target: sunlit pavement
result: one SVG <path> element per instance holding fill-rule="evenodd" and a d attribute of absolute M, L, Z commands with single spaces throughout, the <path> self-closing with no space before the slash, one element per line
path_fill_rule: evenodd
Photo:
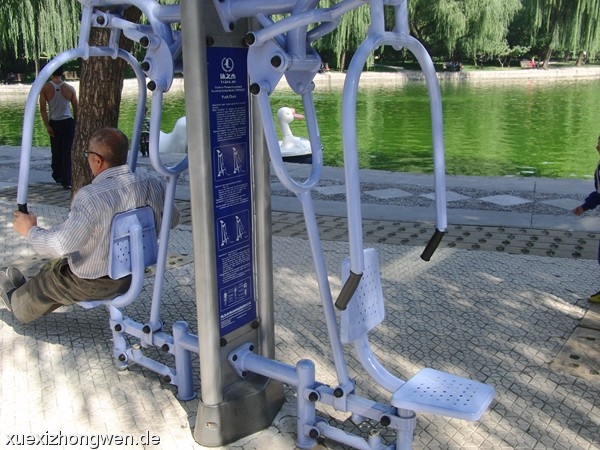
<path fill-rule="evenodd" d="M 449 231 L 429 263 L 418 258 L 435 227 L 434 208 L 419 197 L 430 195 L 432 181 L 426 176 L 362 171 L 363 193 L 384 196 L 363 206 L 365 244 L 378 250 L 387 316 L 371 338 L 383 365 L 404 379 L 426 366 L 494 385 L 498 395 L 479 423 L 419 414 L 414 443 L 415 449 L 509 448 L 600 449 L 600 354 L 600 310 L 586 302 L 587 295 L 600 289 L 600 269 L 596 260 L 600 226 L 596 213 L 580 219 L 566 213 L 594 188 L 591 181 L 524 179 L 496 179 L 448 178 L 448 191 L 463 195 L 476 185 L 477 200 L 453 200 L 471 206 L 463 209 L 449 202 Z M 111 359 L 111 337 L 106 310 L 67 307 L 29 325 L 20 325 L 6 310 L 0 310 L 0 448 L 10 448 L 32 435 L 29 448 L 46 448 L 43 441 L 59 435 L 68 444 L 51 448 L 92 448 L 74 445 L 75 436 L 131 436 L 150 444 L 134 448 L 186 449 L 203 448 L 192 439 L 197 401 L 177 401 L 175 388 L 148 370 L 138 367 L 117 371 Z M 299 205 L 273 180 L 274 280 L 277 358 L 292 365 L 303 357 L 315 361 L 318 381 L 334 384 L 335 379 L 311 257 Z M 170 235 L 170 267 L 165 278 L 162 315 L 167 332 L 176 320 L 185 320 L 196 331 L 193 260 L 186 177 L 182 177 L 177 203 L 183 213 L 182 224 Z M 315 205 L 334 296 L 340 290 L 340 261 L 349 254 L 340 170 L 327 169 L 315 195 Z M 0 190 L 2 267 L 15 265 L 30 277 L 43 261 L 11 228 L 11 213 L 15 206 L 18 149 L 0 146 Z M 27 204 L 45 226 L 61 222 L 68 212 L 69 192 L 50 182 L 48 150 L 34 149 Z M 294 391 L 286 390 L 287 401 L 271 427 L 226 447 L 243 449 L 294 449 L 296 421 Z M 349 347 L 346 358 L 360 395 L 388 402 L 390 397 L 365 376 Z M 348 431 L 366 433 L 377 424 L 352 425 L 345 414 L 322 410 L 319 414 Z M 142 298 L 126 310 L 128 315 L 141 320 L 148 315 L 151 276 Z M 478 199 L 489 197 L 516 205 L 491 207 Z M 291 166 L 290 170 L 301 178 L 307 168 Z M 527 213 L 518 199 L 533 203 Z M 127 448 L 114 442 L 98 448 Z M 322 447 L 343 448 L 329 440 Z M 555 210 L 537 204 L 550 201 Z M 146 158 L 140 168 L 149 169 Z M 392 437 L 382 428 L 384 439 Z"/>

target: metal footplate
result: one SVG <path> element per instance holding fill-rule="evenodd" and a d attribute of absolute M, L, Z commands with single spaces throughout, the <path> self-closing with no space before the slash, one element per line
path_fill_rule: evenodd
<path fill-rule="evenodd" d="M 430 368 L 426 368 L 421 370 L 398 389 L 393 395 L 391 402 L 394 407 L 424 413 L 428 413 L 472 421 L 479 420 L 495 396 L 495 390 L 491 386 Z"/>

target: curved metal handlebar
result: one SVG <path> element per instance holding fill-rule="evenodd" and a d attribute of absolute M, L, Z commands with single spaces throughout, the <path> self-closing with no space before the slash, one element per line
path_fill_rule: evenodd
<path fill-rule="evenodd" d="M 153 167 L 162 175 L 169 177 L 170 176 L 177 176 L 188 168 L 188 158 L 187 153 L 176 165 L 168 166 L 161 161 L 159 150 L 160 130 L 160 126 L 162 114 L 162 108 L 163 90 L 158 88 L 152 93 L 150 129 L 149 149 L 150 157 Z"/>
<path fill-rule="evenodd" d="M 90 47 L 85 49 L 75 48 L 62 53 L 53 58 L 40 72 L 33 84 L 27 98 L 24 116 L 17 195 L 17 204 L 20 212 L 27 212 L 27 200 L 34 122 L 39 95 L 47 80 L 56 69 L 69 61 L 87 56 L 112 56 L 114 50 L 109 47 Z M 118 57 L 125 60 L 132 66 L 137 78 L 139 95 L 145 100 L 145 77 L 136 59 L 129 53 L 121 49 L 118 52 Z M 132 148 L 137 148 L 139 141 L 139 135 L 141 131 L 141 121 L 136 113 L 136 121 L 132 143 Z"/>
<path fill-rule="evenodd" d="M 33 139 L 34 120 L 39 96 L 43 87 L 54 71 L 67 62 L 80 57 L 84 57 L 84 50 L 77 48 L 59 54 L 42 69 L 33 84 L 28 95 L 25 108 L 23 125 L 21 149 L 17 195 L 17 202 L 19 210 L 23 212 L 27 212 L 27 200 L 32 143 Z"/>
<path fill-rule="evenodd" d="M 357 139 L 355 126 L 356 118 L 356 99 L 359 82 L 363 66 L 369 54 L 376 48 L 382 45 L 392 45 L 398 49 L 404 47 L 411 51 L 417 58 L 425 75 L 430 99 L 430 108 L 432 123 L 432 131 L 434 158 L 434 170 L 436 205 L 436 225 L 438 232 L 444 232 L 447 226 L 445 175 L 444 164 L 443 131 L 441 97 L 439 86 L 432 62 L 423 46 L 415 39 L 405 33 L 395 32 L 385 32 L 381 33 L 371 33 L 358 49 L 353 58 L 347 73 L 344 85 L 342 115 L 344 151 L 344 163 L 346 180 L 359 180 Z M 355 184 L 347 183 L 348 213 L 348 226 L 349 230 L 351 271 L 355 273 L 362 273 L 364 264 L 363 258 L 362 223 L 360 208 L 360 188 Z M 425 254 L 431 256 L 432 251 Z"/>
<path fill-rule="evenodd" d="M 312 162 L 310 175 L 304 182 L 300 183 L 293 179 L 286 168 L 283 161 L 277 137 L 277 134 L 272 116 L 268 90 L 261 88 L 256 95 L 261 116 L 268 150 L 274 170 L 281 183 L 289 190 L 297 195 L 310 191 L 315 187 L 320 178 L 323 166 L 322 147 L 317 127 L 316 116 L 312 99 L 312 94 L 309 92 L 302 96 L 305 109 L 304 114 L 307 122 L 312 152 Z"/>

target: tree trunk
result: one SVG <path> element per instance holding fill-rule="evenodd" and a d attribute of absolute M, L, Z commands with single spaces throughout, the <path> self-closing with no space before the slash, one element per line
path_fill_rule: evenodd
<path fill-rule="evenodd" d="M 552 50 L 549 46 L 548 48 L 544 59 L 544 62 L 542 67 L 546 70 L 549 69 L 550 60 L 551 56 Z"/>
<path fill-rule="evenodd" d="M 79 109 L 75 137 L 72 150 L 72 196 L 81 188 L 90 183 L 92 176 L 84 152 L 87 148 L 89 139 L 94 132 L 105 127 L 117 127 L 118 123 L 124 72 L 127 63 L 120 58 L 114 59 L 107 57 L 91 57 L 86 61 L 82 61 L 81 68 L 79 94 Z M 98 46 L 107 45 L 109 36 L 109 29 L 92 28 L 90 39 L 90 46 Z M 125 10 L 124 18 L 133 22 L 138 22 L 142 13 L 136 8 L 131 7 Z M 120 47 L 128 51 L 132 48 L 134 42 L 121 38 Z"/>
<path fill-rule="evenodd" d="M 586 51 L 581 51 L 578 56 L 576 63 L 576 67 L 577 65 L 579 67 L 584 65 L 587 57 L 587 55 Z"/>

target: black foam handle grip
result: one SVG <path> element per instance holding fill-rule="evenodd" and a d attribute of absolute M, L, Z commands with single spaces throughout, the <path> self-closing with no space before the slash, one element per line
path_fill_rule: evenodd
<path fill-rule="evenodd" d="M 443 236 L 446 233 L 436 229 L 433 235 L 430 239 L 423 252 L 420 256 L 422 260 L 426 261 L 430 261 L 431 257 L 439 245 Z"/>
<path fill-rule="evenodd" d="M 27 205 L 28 204 L 17 204 L 18 208 L 18 212 L 19 211 L 23 213 L 28 214 Z"/>
<path fill-rule="evenodd" d="M 340 310 L 346 310 L 347 306 L 355 292 L 362 277 L 362 273 L 360 274 L 355 274 L 351 272 L 343 287 L 335 303 L 336 308 Z"/>

